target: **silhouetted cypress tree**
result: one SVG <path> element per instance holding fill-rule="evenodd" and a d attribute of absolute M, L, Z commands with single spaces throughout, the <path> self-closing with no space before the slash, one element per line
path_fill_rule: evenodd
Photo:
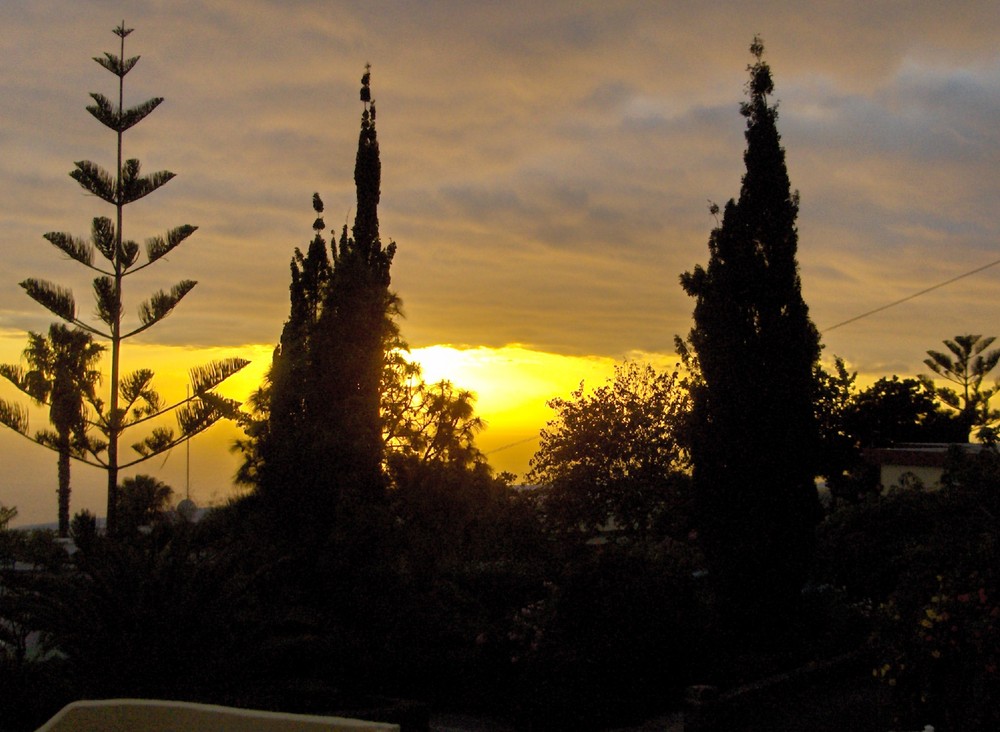
<path fill-rule="evenodd" d="M 291 307 L 272 366 L 269 423 L 263 444 L 262 495 L 279 502 L 284 520 L 330 522 L 344 500 L 363 504 L 380 499 L 384 491 L 382 464 L 384 445 L 381 432 L 380 402 L 382 374 L 388 346 L 395 333 L 396 297 L 389 291 L 391 263 L 396 244 L 383 245 L 379 235 L 377 207 L 380 195 L 380 159 L 375 124 L 375 106 L 370 94 L 370 73 L 367 68 L 362 80 L 361 99 L 364 103 L 355 171 L 358 210 L 350 237 L 346 227 L 328 255 L 323 236 L 322 201 L 314 195 L 315 235 L 306 256 L 297 251 L 292 263 Z"/>
<path fill-rule="evenodd" d="M 682 286 L 696 301 L 690 341 L 700 366 L 701 381 L 694 391 L 694 474 L 701 539 L 730 622 L 752 624 L 778 622 L 794 603 L 805 577 L 819 506 L 814 482 L 816 450 L 813 405 L 813 367 L 819 358 L 819 337 L 802 298 L 796 258 L 798 195 L 792 193 L 776 123 L 777 109 L 767 101 L 774 88 L 769 66 L 762 60 L 763 44 L 756 36 L 751 47 L 756 62 L 749 68 L 748 100 L 740 108 L 747 119 L 745 165 L 739 201 L 728 201 L 721 224 L 710 235 L 708 269 L 699 266 L 681 277 Z"/>
<path fill-rule="evenodd" d="M 317 216 L 313 225 L 314 237 L 304 255 L 297 247 L 291 263 L 290 313 L 282 332 L 279 345 L 275 351 L 269 376 L 270 381 L 267 428 L 261 439 L 261 455 L 271 465 L 269 486 L 279 485 L 287 495 L 290 486 L 301 483 L 304 477 L 297 473 L 308 466 L 302 453 L 308 443 L 305 435 L 312 434 L 314 424 L 318 419 L 319 400 L 315 393 L 316 378 L 312 348 L 317 330 L 321 302 L 328 287 L 332 269 L 325 240 L 321 233 L 325 226 L 322 219 L 323 203 L 315 193 L 313 203 Z"/>
<path fill-rule="evenodd" d="M 357 209 L 351 237 L 344 226 L 336 254 L 330 287 L 320 316 L 318 360 L 323 380 L 322 397 L 325 402 L 337 406 L 326 421 L 340 466 L 352 479 L 352 483 L 371 497 L 380 494 L 383 488 L 382 473 L 383 443 L 380 411 L 382 375 L 389 342 L 396 333 L 394 319 L 398 301 L 390 291 L 390 268 L 396 246 L 392 241 L 384 248 L 379 235 L 378 205 L 380 198 L 381 169 L 375 124 L 376 112 L 369 85 L 370 74 L 367 68 L 362 80 L 361 99 L 364 103 L 354 176 L 357 194 Z"/>

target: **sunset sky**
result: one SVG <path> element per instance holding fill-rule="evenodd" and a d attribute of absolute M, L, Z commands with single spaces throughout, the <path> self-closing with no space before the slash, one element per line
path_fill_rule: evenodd
<path fill-rule="evenodd" d="M 288 261 L 311 238 L 311 195 L 320 192 L 334 228 L 353 220 L 353 167 L 361 109 L 357 91 L 365 63 L 371 63 L 382 164 L 381 233 L 398 244 L 392 286 L 405 303 L 402 330 L 431 379 L 446 377 L 476 392 L 488 428 L 479 441 L 495 467 L 523 474 L 549 412 L 545 400 L 602 380 L 627 355 L 673 364 L 673 338 L 690 330 L 693 303 L 678 286 L 679 274 L 706 260 L 710 204 L 738 196 L 744 144 L 740 114 L 751 38 L 761 34 L 773 72 L 790 177 L 800 194 L 799 258 L 804 294 L 830 359 L 838 354 L 865 378 L 920 373 L 925 351 L 962 332 L 1000 335 L 1000 265 L 838 329 L 830 326 L 1000 260 L 1000 3 L 982 2 L 640 2 L 339 2 L 335 0 L 182 0 L 142 3 L 66 0 L 11 0 L 0 5 L 0 243 L 0 362 L 17 362 L 28 329 L 44 331 L 52 319 L 16 285 L 30 276 L 73 287 L 81 314 L 92 312 L 88 271 L 62 257 L 41 235 L 52 230 L 87 236 L 92 217 L 112 212 L 67 177 L 76 159 L 114 165 L 114 136 L 84 111 L 92 91 L 114 96 L 116 79 L 90 59 L 118 47 L 111 29 L 123 19 L 133 29 L 125 53 L 143 58 L 126 79 L 126 106 L 160 95 L 167 101 L 126 136 L 126 157 L 139 157 L 146 172 L 167 168 L 178 175 L 168 186 L 126 209 L 125 235 L 140 241 L 187 222 L 201 229 L 167 259 L 126 284 L 126 314 L 151 292 L 188 277 L 200 283 L 168 319 L 125 349 L 134 366 L 154 366 L 162 391 L 182 395 L 186 369 L 218 356 L 245 355 L 254 361 L 249 375 L 231 388 L 245 392 L 259 381 L 288 312 Z M 55 458 L 48 452 L 2 429 L 0 503 L 19 507 L 21 524 L 55 520 Z M 205 503 L 229 496 L 231 427 L 216 427 L 191 445 L 191 497 Z M 104 493 L 97 470 L 75 470 L 73 508 L 103 512 Z M 176 453 L 142 468 L 185 492 L 185 455 Z M 15 399 L 18 392 L 0 383 L 0 398 Z"/>

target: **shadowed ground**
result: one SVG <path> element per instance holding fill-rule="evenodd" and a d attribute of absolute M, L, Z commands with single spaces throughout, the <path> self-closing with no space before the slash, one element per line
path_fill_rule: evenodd
<path fill-rule="evenodd" d="M 880 690 L 867 671 L 862 669 L 848 675 L 814 679 L 808 683 L 782 687 L 736 704 L 723 719 L 718 720 L 717 732 L 874 732 L 887 732 L 891 727 L 891 718 L 880 706 Z M 431 716 L 430 732 L 516 732 L 516 726 L 495 720 L 459 715 Z M 682 713 L 676 712 L 651 719 L 640 725 L 612 729 L 607 732 L 686 732 Z"/>

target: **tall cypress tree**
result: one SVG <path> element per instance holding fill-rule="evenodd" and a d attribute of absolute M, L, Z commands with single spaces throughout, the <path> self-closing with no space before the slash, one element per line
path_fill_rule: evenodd
<path fill-rule="evenodd" d="M 350 235 L 346 226 L 329 253 L 323 236 L 322 201 L 314 195 L 314 237 L 306 255 L 297 251 L 291 267 L 290 312 L 272 363 L 269 422 L 262 448 L 261 490 L 264 497 L 276 500 L 285 520 L 329 522 L 345 500 L 363 504 L 379 500 L 384 491 L 383 450 L 380 409 L 381 381 L 387 349 L 395 333 L 396 298 L 389 288 L 395 244 L 382 245 L 378 222 L 381 170 L 375 122 L 376 112 L 370 89 L 370 70 L 362 76 L 361 100 L 364 104 L 354 176 L 357 194 L 356 218 Z"/>
<path fill-rule="evenodd" d="M 794 603 L 807 571 L 813 530 L 820 513 L 814 479 L 816 429 L 813 414 L 813 367 L 819 356 L 819 336 L 803 301 L 796 257 L 798 193 L 792 193 L 776 122 L 778 109 L 768 101 L 774 87 L 769 66 L 762 60 L 763 44 L 756 36 L 750 49 L 756 61 L 749 67 L 748 100 L 741 105 L 741 114 L 747 119 L 745 165 L 739 199 L 727 202 L 721 224 L 710 235 L 708 268 L 697 267 L 680 278 L 684 290 L 695 299 L 694 326 L 689 335 L 702 375 L 694 391 L 694 474 L 701 538 L 729 620 L 778 621 Z"/>
<path fill-rule="evenodd" d="M 380 197 L 381 168 L 375 123 L 377 114 L 370 90 L 370 71 L 367 67 L 362 79 L 361 100 L 364 104 L 354 174 L 357 197 L 356 215 L 350 236 L 345 225 L 338 245 L 331 282 L 320 318 L 319 360 L 322 396 L 325 403 L 333 405 L 327 424 L 331 430 L 332 445 L 339 464 L 354 486 L 372 497 L 377 497 L 383 489 L 382 473 L 383 443 L 380 411 L 382 378 L 387 350 L 396 331 L 394 319 L 398 301 L 390 289 L 390 269 L 396 246 L 393 242 L 383 247 L 379 231 L 378 208 Z"/>

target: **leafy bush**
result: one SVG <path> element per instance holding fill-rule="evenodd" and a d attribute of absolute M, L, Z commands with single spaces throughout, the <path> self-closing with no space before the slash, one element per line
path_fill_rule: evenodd
<path fill-rule="evenodd" d="M 589 548 L 592 553 L 570 566 L 562 576 L 545 586 L 544 593 L 517 611 L 511 618 L 508 639 L 516 702 L 522 720 L 546 729 L 588 729 L 599 725 L 639 719 L 675 700 L 670 691 L 678 693 L 691 680 L 694 652 L 702 636 L 697 632 L 699 613 L 690 571 L 670 553 L 658 548 L 607 545 Z"/>
<path fill-rule="evenodd" d="M 873 674 L 887 686 L 898 726 L 908 728 L 930 722 L 945 730 L 992 730 L 1000 728 L 1000 582 L 1000 455 L 989 446 L 974 454 L 953 450 L 943 477 L 941 491 L 929 492 L 912 488 L 900 490 L 833 513 L 821 528 L 822 574 L 827 581 L 843 587 L 856 599 L 870 599 L 878 608 L 874 647 L 880 658 Z"/>

